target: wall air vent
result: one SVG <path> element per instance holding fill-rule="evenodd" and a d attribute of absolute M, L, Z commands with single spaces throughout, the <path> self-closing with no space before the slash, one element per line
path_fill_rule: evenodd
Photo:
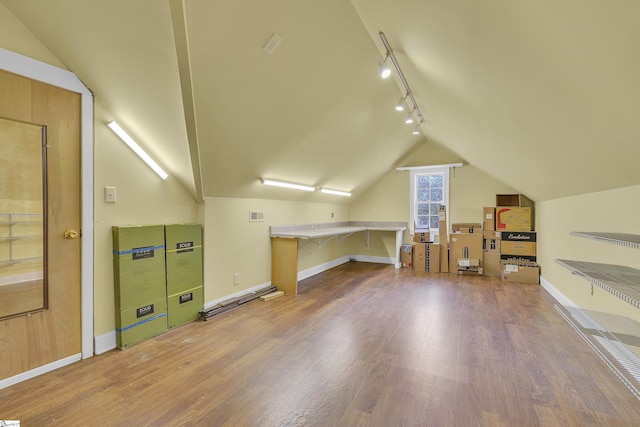
<path fill-rule="evenodd" d="M 264 222 L 264 213 L 259 211 L 251 211 L 249 221 L 252 222 Z"/>

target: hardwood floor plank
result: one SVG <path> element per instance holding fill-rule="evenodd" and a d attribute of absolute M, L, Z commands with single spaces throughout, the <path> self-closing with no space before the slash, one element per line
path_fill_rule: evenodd
<path fill-rule="evenodd" d="M 298 296 L 287 295 L 267 301 L 256 301 L 205 322 L 191 323 L 124 350 L 115 350 L 48 373 L 0 391 L 0 419 L 20 419 L 23 426 L 59 425 L 214 426 L 533 426 L 632 426 L 640 419 L 640 404 L 554 310 L 554 300 L 538 285 L 505 283 L 493 278 L 421 273 L 379 264 L 349 263 L 300 282 Z"/>

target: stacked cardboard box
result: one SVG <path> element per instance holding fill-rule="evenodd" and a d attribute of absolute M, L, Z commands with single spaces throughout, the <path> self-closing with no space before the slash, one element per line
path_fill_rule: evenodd
<path fill-rule="evenodd" d="M 439 208 L 439 225 L 438 242 L 434 242 L 435 235 L 430 234 L 430 230 L 416 229 L 413 238 L 413 245 L 402 245 L 401 250 L 401 263 L 403 267 L 407 264 L 409 257 L 409 251 L 412 255 L 412 263 L 413 267 L 416 271 L 427 272 L 448 272 L 448 247 L 447 240 L 446 211 L 444 205 Z"/>
<path fill-rule="evenodd" d="M 433 243 L 414 243 L 414 269 L 417 271 L 434 273 L 435 272 L 440 272 L 440 245 Z"/>
<path fill-rule="evenodd" d="M 413 268 L 413 250 L 414 246 L 411 244 L 401 244 L 400 254 L 401 266 L 403 268 Z"/>
<path fill-rule="evenodd" d="M 539 265 L 535 262 L 531 261 L 509 260 L 503 260 L 501 263 L 501 268 L 502 272 L 501 276 L 503 281 L 538 284 L 539 282 Z"/>
<path fill-rule="evenodd" d="M 529 199 L 523 195 L 519 194 L 498 194 L 496 197 L 496 212 L 495 217 L 496 231 L 530 231 L 534 230 L 534 203 Z"/>
<path fill-rule="evenodd" d="M 429 230 L 416 230 L 414 234 L 414 236 L 413 241 L 419 243 L 425 243 L 432 242 Z"/>
<path fill-rule="evenodd" d="M 536 263 L 536 234 L 533 230 L 533 203 L 523 195 L 496 195 L 497 207 L 484 207 L 482 223 L 456 223 L 451 225 L 451 233 L 447 239 L 446 211 L 443 206 L 439 212 L 439 254 L 440 272 L 449 272 L 468 275 L 484 275 L 501 278 L 506 281 L 521 281 L 529 283 L 538 282 L 538 278 L 532 278 L 540 268 Z M 422 271 L 433 271 L 433 254 L 436 250 L 436 244 L 432 243 L 430 233 L 422 231 L 414 234 L 413 257 L 414 269 Z M 431 262 L 426 261 L 430 258 Z"/>
<path fill-rule="evenodd" d="M 524 195 L 518 194 L 497 194 L 496 199 L 496 230 L 500 232 L 500 242 L 501 260 L 500 269 L 502 280 L 509 281 L 517 281 L 527 283 L 539 283 L 539 267 L 536 263 L 537 251 L 536 234 L 534 230 L 534 203 Z"/>
<path fill-rule="evenodd" d="M 500 277 L 501 273 L 500 268 L 500 238 L 495 226 L 495 207 L 483 207 L 483 274 L 490 277 Z"/>
<path fill-rule="evenodd" d="M 469 267 L 474 263 L 468 260 L 477 260 L 478 268 L 474 271 L 478 274 L 482 274 L 482 256 L 483 258 L 482 248 L 483 238 L 482 231 L 476 228 L 460 227 L 474 232 L 460 232 L 450 234 L 449 261 L 449 271 L 456 273 L 467 272 Z"/>
<path fill-rule="evenodd" d="M 524 232 L 505 231 L 500 232 L 501 246 L 501 259 L 516 259 L 532 261 L 536 261 L 537 250 L 536 247 L 536 232 L 530 231 Z"/>
<path fill-rule="evenodd" d="M 445 272 L 449 272 L 449 251 L 448 240 L 447 225 L 446 206 L 440 206 L 439 211 L 439 233 L 440 255 L 440 271 L 444 273 Z"/>

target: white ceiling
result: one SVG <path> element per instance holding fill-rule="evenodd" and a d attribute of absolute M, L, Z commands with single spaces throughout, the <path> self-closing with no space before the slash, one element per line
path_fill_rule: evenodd
<path fill-rule="evenodd" d="M 640 25 L 640 2 L 588 0 L 575 1 L 367 0 L 215 0 L 184 0 L 184 26 L 178 25 L 180 1 L 142 0 L 1 0 L 68 68 L 76 73 L 108 110 L 197 198 L 200 180 L 194 177 L 189 147 L 200 166 L 205 196 L 270 198 L 342 202 L 331 196 L 265 188 L 258 183 L 259 176 L 351 191 L 358 196 L 422 143 L 441 144 L 475 166 L 537 201 L 640 184 L 640 170 L 635 164 L 640 155 L 640 129 L 636 122 L 640 111 Z M 403 94 L 397 80 L 382 81 L 377 77 L 377 64 L 385 56 L 378 32 L 384 31 L 426 118 L 418 138 L 392 108 Z M 271 55 L 261 49 L 275 31 L 283 40 Z"/>

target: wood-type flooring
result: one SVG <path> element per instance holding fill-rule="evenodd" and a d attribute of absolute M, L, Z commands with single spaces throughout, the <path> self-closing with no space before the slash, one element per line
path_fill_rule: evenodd
<path fill-rule="evenodd" d="M 553 309 L 554 299 L 539 285 L 506 283 L 494 278 L 421 273 L 385 265 L 351 262 L 299 282 L 299 296 L 285 296 L 268 301 L 255 301 L 209 320 L 190 323 L 124 350 L 114 350 L 0 390 L 0 420 L 21 420 L 21 426 L 367 426 L 519 426 L 640 426 L 640 403 Z"/>

